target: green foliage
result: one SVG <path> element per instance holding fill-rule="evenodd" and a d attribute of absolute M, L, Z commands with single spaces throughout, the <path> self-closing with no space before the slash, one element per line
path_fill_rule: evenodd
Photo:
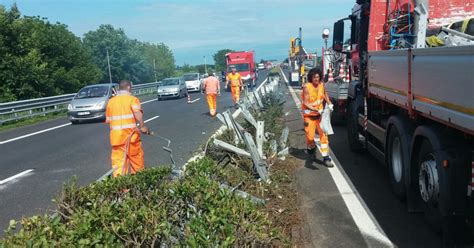
<path fill-rule="evenodd" d="M 226 71 L 227 66 L 226 65 L 226 61 L 225 54 L 232 52 L 234 52 L 234 50 L 228 49 L 222 49 L 218 51 L 213 55 L 215 67 L 216 71 L 220 72 L 221 71 Z"/>
<path fill-rule="evenodd" d="M 80 39 L 67 29 L 66 25 L 58 23 L 52 24 L 44 18 L 34 17 L 21 17 L 19 10 L 14 6 L 9 10 L 0 5 L 0 61 L 0 102 L 25 99 L 74 92 L 85 85 L 98 79 L 99 75 L 98 68 L 92 63 L 90 51 L 82 44 Z"/>
<path fill-rule="evenodd" d="M 67 184 L 57 200 L 57 215 L 53 217 L 45 216 L 36 216 L 20 221 L 22 228 L 15 233 L 16 222 L 12 222 L 8 232 L 3 240 L 0 240 L 0 247 L 28 247 L 37 246 L 48 247 L 95 246 L 118 247 L 126 246 L 149 247 L 164 245 L 168 247 L 184 246 L 197 247 L 266 246 L 279 236 L 265 214 L 249 201 L 238 197 L 219 187 L 219 183 L 214 180 L 219 173 L 219 169 L 212 160 L 206 158 L 188 165 L 185 177 L 179 180 L 170 178 L 170 168 L 154 168 L 148 169 L 134 176 L 125 176 L 113 179 L 108 179 L 79 189 L 74 183 Z"/>
<path fill-rule="evenodd" d="M 107 51 L 109 53 L 112 81 L 117 82 L 123 79 L 127 79 L 137 83 L 146 83 L 155 81 L 154 73 L 156 72 L 157 78 L 159 80 L 173 75 L 175 64 L 173 53 L 166 45 L 162 43 L 154 44 L 142 42 L 128 38 L 123 29 L 116 29 L 111 25 L 101 25 L 97 30 L 88 32 L 84 36 L 83 43 L 92 51 L 94 63 L 102 70 L 101 82 L 109 82 L 109 74 L 107 60 Z"/>

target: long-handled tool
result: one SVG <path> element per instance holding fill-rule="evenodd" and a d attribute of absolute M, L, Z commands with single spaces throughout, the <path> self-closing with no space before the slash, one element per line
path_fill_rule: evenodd
<path fill-rule="evenodd" d="M 161 139 L 167 142 L 167 146 L 163 146 L 162 149 L 168 152 L 169 152 L 170 158 L 170 159 L 172 163 L 173 169 L 176 165 L 173 157 L 173 152 L 171 148 L 170 149 L 171 140 L 162 136 L 156 134 L 152 131 L 150 131 L 148 135 Z"/>
<path fill-rule="evenodd" d="M 152 131 L 147 134 L 150 136 L 155 137 L 163 140 L 167 142 L 167 146 L 163 146 L 162 149 L 170 153 L 170 161 L 171 159 L 173 169 L 174 169 L 176 164 L 175 163 L 173 156 L 173 152 L 171 148 L 170 149 L 171 140 L 159 135 L 154 134 Z M 107 177 L 113 174 L 113 172 L 119 169 L 123 169 L 126 165 L 126 156 L 128 156 L 128 144 L 133 133 L 129 136 L 127 143 L 127 148 L 125 152 L 125 159 L 124 164 L 122 167 L 118 167 L 114 168 L 111 169 L 97 180 L 97 181 L 101 181 Z"/>

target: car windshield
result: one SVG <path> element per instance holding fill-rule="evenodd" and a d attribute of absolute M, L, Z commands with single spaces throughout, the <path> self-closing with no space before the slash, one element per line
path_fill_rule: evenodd
<path fill-rule="evenodd" d="M 183 76 L 185 81 L 191 81 L 198 80 L 198 74 L 186 74 Z"/>
<path fill-rule="evenodd" d="M 177 85 L 179 84 L 179 79 L 165 79 L 165 81 L 164 79 L 160 85 L 161 86 Z"/>
<path fill-rule="evenodd" d="M 235 67 L 237 72 L 248 71 L 250 70 L 250 65 L 247 63 L 243 64 L 234 64 L 229 66 L 228 69 L 229 72 L 233 70 L 232 69 L 231 66 Z"/>
<path fill-rule="evenodd" d="M 91 86 L 82 89 L 79 91 L 75 98 L 77 99 L 90 98 L 94 98 L 103 97 L 107 95 L 109 90 L 109 87 L 107 86 Z"/>

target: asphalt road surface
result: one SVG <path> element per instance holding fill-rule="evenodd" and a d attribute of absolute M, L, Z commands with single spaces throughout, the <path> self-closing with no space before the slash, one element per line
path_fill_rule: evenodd
<path fill-rule="evenodd" d="M 15 129 L 0 133 L 0 181 L 23 172 L 29 172 L 22 176 L 0 185 L 0 229 L 4 230 L 11 219 L 19 219 L 23 216 L 48 213 L 48 209 L 54 206 L 52 199 L 58 194 L 63 184 L 76 175 L 79 185 L 86 185 L 98 179 L 111 168 L 110 159 L 109 128 L 105 123 L 86 123 L 70 126 L 67 117 L 30 126 Z M 217 119 L 209 116 L 207 103 L 204 95 L 197 93 L 191 93 L 193 103 L 188 105 L 186 99 L 157 101 L 155 96 L 148 96 L 141 99 L 145 115 L 145 120 L 150 120 L 146 125 L 155 133 L 170 139 L 174 157 L 178 166 L 182 166 L 192 157 L 194 152 L 214 133 L 221 124 Z M 152 167 L 170 163 L 169 154 L 161 149 L 166 144 L 161 140 L 147 136 L 142 136 L 146 167 Z M 218 98 L 217 108 L 219 113 L 229 108 L 233 110 L 230 93 L 225 91 L 222 86 L 222 96 Z M 266 78 L 268 71 L 264 70 L 259 73 L 258 85 Z"/>

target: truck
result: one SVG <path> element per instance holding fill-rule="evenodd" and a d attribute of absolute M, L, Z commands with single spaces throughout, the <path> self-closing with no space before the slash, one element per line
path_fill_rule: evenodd
<path fill-rule="evenodd" d="M 331 120 L 333 124 L 337 123 L 341 123 L 345 120 L 347 104 L 348 88 L 350 79 L 349 60 L 345 53 L 335 51 L 329 47 L 329 49 L 323 48 L 322 51 L 322 70 L 324 74 L 323 78 L 324 78 L 326 92 L 334 105 L 334 110 L 331 115 Z"/>
<path fill-rule="evenodd" d="M 227 66 L 227 73 L 231 72 L 231 67 L 235 67 L 237 72 L 241 75 L 244 84 L 250 87 L 255 87 L 257 78 L 256 74 L 256 70 L 254 58 L 254 51 L 240 51 L 236 52 L 233 52 L 225 54 Z"/>
<path fill-rule="evenodd" d="M 427 32 L 442 31 L 466 40 L 472 41 L 474 37 L 468 34 L 459 34 L 447 28 L 449 24 L 473 15 L 474 4 L 470 1 L 452 0 L 423 1 L 401 0 L 378 1 L 374 0 L 357 0 L 348 19 L 351 23 L 350 39 L 352 48 L 348 53 L 352 74 L 348 89 L 347 111 L 346 120 L 349 147 L 355 152 L 367 151 L 386 166 L 393 195 L 406 202 L 408 212 L 422 212 L 430 226 L 443 234 L 443 240 L 448 244 L 472 245 L 474 237 L 473 225 L 474 209 L 474 73 L 474 45 L 456 43 L 456 46 L 443 45 L 436 47 L 427 47 Z M 334 24 L 332 48 L 338 52 L 343 52 L 344 34 L 344 19 Z"/>
<path fill-rule="evenodd" d="M 300 86 L 306 83 L 306 75 L 309 70 L 318 66 L 317 61 L 317 54 L 308 52 L 301 44 L 301 38 L 292 38 L 290 40 L 290 47 L 288 60 L 289 64 L 289 81 L 290 85 L 295 85 Z M 301 37 L 301 27 L 300 29 L 300 37 Z"/>

